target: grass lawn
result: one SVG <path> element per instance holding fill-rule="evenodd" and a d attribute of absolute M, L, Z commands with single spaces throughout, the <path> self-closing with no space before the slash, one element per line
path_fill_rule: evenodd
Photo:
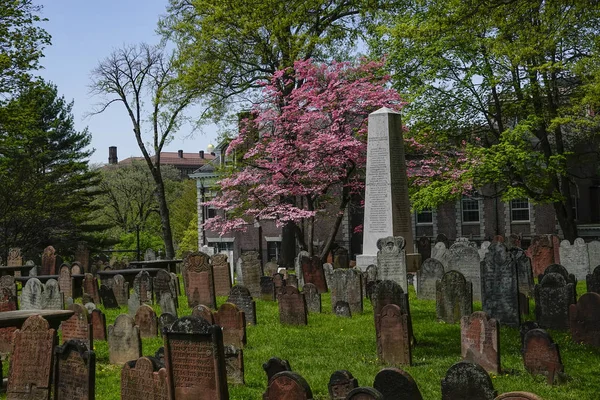
<path fill-rule="evenodd" d="M 323 314 L 309 314 L 309 325 L 300 327 L 283 326 L 279 323 L 277 303 L 257 300 L 257 325 L 247 327 L 247 345 L 244 350 L 246 386 L 229 386 L 230 399 L 261 399 L 267 383 L 262 364 L 274 356 L 289 360 L 293 370 L 305 378 L 313 391 L 314 399 L 328 399 L 327 385 L 331 374 L 338 369 L 350 370 L 361 386 L 371 386 L 377 372 L 384 367 L 377 359 L 372 307 L 366 299 L 364 313 L 348 319 L 339 318 L 331 313 L 330 295 L 322 295 Z M 595 400 L 600 399 L 600 349 L 573 343 L 566 332 L 550 331 L 551 336 L 559 346 L 568 379 L 566 383 L 556 386 L 548 386 L 543 376 L 530 376 L 524 369 L 520 349 L 520 338 L 518 330 L 502 327 L 501 332 L 501 361 L 503 373 L 498 375 L 492 374 L 492 380 L 498 393 L 513 391 L 529 391 L 537 394 L 546 400 L 562 399 Z M 399 366 L 413 376 L 425 400 L 441 399 L 441 380 L 450 366 L 460 360 L 460 326 L 436 322 L 435 301 L 418 301 L 411 286 L 410 303 L 414 331 L 418 344 L 413 349 L 413 366 Z M 108 364 L 108 347 L 106 342 L 96 341 L 94 345 L 97 360 L 96 371 L 96 395 L 97 399 L 120 400 L 120 366 Z M 143 355 L 153 355 L 162 344 L 162 338 L 143 339 Z M 105 310 L 108 325 L 121 313 L 126 313 L 126 308 L 118 310 Z M 180 297 L 179 315 L 190 315 L 186 297 Z M 579 282 L 578 295 L 585 293 L 585 282 Z M 530 307 L 532 313 L 525 319 L 534 319 L 532 301 Z M 218 305 L 225 301 L 226 297 L 218 297 Z M 481 310 L 481 303 L 475 303 L 475 310 Z M 5 362 L 4 369 L 6 375 L 7 367 Z"/>

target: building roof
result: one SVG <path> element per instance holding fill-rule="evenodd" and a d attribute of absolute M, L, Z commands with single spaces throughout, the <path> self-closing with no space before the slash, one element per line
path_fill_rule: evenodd
<path fill-rule="evenodd" d="M 204 153 L 204 158 L 201 158 L 199 152 L 192 153 L 182 152 L 184 153 L 176 152 L 161 152 L 160 157 L 160 161 L 161 165 L 172 165 L 176 167 L 180 166 L 183 167 L 196 167 L 198 168 L 206 164 L 215 159 L 214 155 L 208 153 Z M 119 165 L 126 165 L 130 164 L 134 161 L 144 161 L 144 157 L 130 157 L 118 162 Z M 154 160 L 155 156 L 150 157 Z"/>

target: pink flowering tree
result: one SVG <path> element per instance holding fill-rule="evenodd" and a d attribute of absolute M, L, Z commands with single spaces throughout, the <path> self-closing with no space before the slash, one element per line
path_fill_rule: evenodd
<path fill-rule="evenodd" d="M 228 148 L 228 155 L 235 155 L 237 169 L 219 181 L 220 194 L 207 204 L 225 211 L 228 218 L 218 217 L 212 218 L 205 223 L 205 228 L 225 233 L 232 230 L 239 230 L 256 221 L 273 220 L 279 226 L 306 225 L 305 233 L 295 228 L 298 239 L 309 253 L 314 254 L 312 248 L 315 220 L 326 216 L 333 219 L 320 257 L 324 259 L 331 248 L 345 211 L 353 196 L 364 191 L 364 170 L 366 162 L 367 115 L 383 106 L 399 111 L 404 104 L 397 92 L 387 86 L 389 77 L 382 74 L 382 62 L 363 62 L 357 65 L 346 62 L 335 62 L 329 65 L 306 60 L 295 62 L 293 69 L 279 70 L 263 87 L 263 101 L 252 109 L 252 117 L 243 122 L 244 127 Z"/>

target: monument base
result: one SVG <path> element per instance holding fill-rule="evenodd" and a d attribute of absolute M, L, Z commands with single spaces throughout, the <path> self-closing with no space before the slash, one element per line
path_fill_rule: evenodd
<path fill-rule="evenodd" d="M 377 266 L 377 255 L 371 255 L 363 254 L 361 255 L 357 255 L 356 258 L 356 267 L 357 267 L 362 271 L 366 271 L 366 270 L 369 265 L 373 265 Z"/>

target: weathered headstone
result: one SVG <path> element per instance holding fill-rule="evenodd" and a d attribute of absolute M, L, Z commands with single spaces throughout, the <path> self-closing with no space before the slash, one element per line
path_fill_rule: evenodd
<path fill-rule="evenodd" d="M 266 391 L 263 395 L 263 400 L 280 400 L 284 399 L 303 400 L 310 400 L 313 398 L 311 389 L 305 379 L 297 373 L 290 371 L 284 371 L 276 374 L 270 379 Z"/>
<path fill-rule="evenodd" d="M 104 284 L 100 284 L 100 296 L 102 303 L 105 308 L 110 309 L 119 308 L 119 305 L 115 296 L 113 289 Z"/>
<path fill-rule="evenodd" d="M 141 302 L 137 293 L 137 292 L 133 291 L 130 296 L 128 300 L 128 314 L 133 318 L 134 318 L 137 311 L 141 304 Z"/>
<path fill-rule="evenodd" d="M 170 313 L 174 315 L 178 315 L 177 308 L 175 301 L 169 293 L 163 293 L 163 294 L 160 299 L 159 305 L 162 313 Z"/>
<path fill-rule="evenodd" d="M 573 297 L 574 289 L 572 283 L 567 284 L 563 276 L 557 273 L 549 273 L 545 275 L 540 284 L 536 285 L 534 290 L 535 298 L 535 311 L 536 319 L 541 327 L 562 330 L 568 329 L 569 325 L 568 314 L 570 304 L 575 302 Z"/>
<path fill-rule="evenodd" d="M 282 274 L 278 273 L 274 273 L 276 274 L 273 274 L 273 282 L 274 286 L 275 300 L 277 295 L 285 284 L 285 282 Z"/>
<path fill-rule="evenodd" d="M 445 270 L 448 268 L 449 260 L 450 256 L 450 252 L 448 249 L 448 245 L 443 242 L 439 241 L 433 246 L 431 254 L 431 258 L 438 260 L 443 265 Z"/>
<path fill-rule="evenodd" d="M 333 307 L 333 312 L 336 316 L 340 317 L 351 318 L 352 314 L 350 306 L 346 301 L 337 301 Z"/>
<path fill-rule="evenodd" d="M 351 312 L 354 314 L 363 312 L 362 277 L 361 273 L 356 269 L 335 269 L 333 275 L 332 284 L 330 288 L 331 292 L 331 302 L 333 307 L 339 301 L 347 302 L 350 306 Z"/>
<path fill-rule="evenodd" d="M 262 276 L 260 279 L 261 295 L 261 299 L 265 301 L 275 301 L 275 289 L 273 280 L 273 276 Z"/>
<path fill-rule="evenodd" d="M 241 271 L 242 284 L 249 289 L 252 296 L 256 297 L 260 296 L 260 277 L 263 276 L 261 263 L 259 253 L 255 251 L 250 251 L 241 254 L 241 263 L 240 267 Z"/>
<path fill-rule="evenodd" d="M 523 293 L 519 291 L 519 311 L 521 316 L 525 316 L 529 315 L 530 310 L 529 309 L 529 302 L 530 298 Z"/>
<path fill-rule="evenodd" d="M 90 314 L 90 319 L 92 327 L 92 335 L 94 341 L 98 340 L 105 341 L 107 340 L 107 331 L 106 318 L 103 312 L 98 309 L 94 309 Z"/>
<path fill-rule="evenodd" d="M 83 293 L 89 295 L 93 300 L 93 302 L 98 304 L 100 303 L 100 299 L 98 285 L 97 278 L 90 273 L 86 273 L 84 276 L 83 285 Z"/>
<path fill-rule="evenodd" d="M 461 317 L 461 356 L 463 360 L 479 364 L 488 372 L 500 373 L 500 344 L 499 337 L 500 331 L 498 321 L 490 317 L 484 312 L 479 311 L 467 316 Z"/>
<path fill-rule="evenodd" d="M 538 277 L 538 283 L 542 283 L 544 276 L 550 273 L 557 273 L 561 275 L 565 280 L 567 284 L 571 283 L 573 285 L 572 302 L 575 303 L 577 296 L 576 294 L 577 280 L 574 274 L 568 272 L 566 268 L 559 264 L 552 264 L 547 266 L 543 272 Z"/>
<path fill-rule="evenodd" d="M 173 314 L 164 312 L 158 317 L 158 321 L 159 335 L 162 335 L 164 328 L 169 327 L 177 320 L 177 316 Z"/>
<path fill-rule="evenodd" d="M 312 283 L 316 286 L 319 293 L 324 293 L 328 291 L 327 283 L 326 281 L 322 263 L 321 262 L 320 257 L 316 256 L 311 257 L 304 257 L 301 259 L 304 284 L 308 283 Z"/>
<path fill-rule="evenodd" d="M 84 306 L 87 310 L 88 311 L 88 315 L 90 315 L 93 310 L 97 309 L 96 305 L 92 302 L 87 302 Z"/>
<path fill-rule="evenodd" d="M 201 304 L 193 308 L 192 312 L 192 316 L 201 318 L 213 325 L 215 324 L 215 319 L 214 312 L 208 307 Z"/>
<path fill-rule="evenodd" d="M 552 235 L 539 235 L 532 238 L 530 245 L 526 252 L 529 257 L 530 257 L 534 276 L 537 276 L 543 272 L 548 265 L 555 263 L 559 263 L 560 261 L 556 259 L 554 248 L 553 250 L 554 243 Z"/>
<path fill-rule="evenodd" d="M 153 286 L 154 295 L 156 303 L 160 304 L 162 296 L 166 294 L 174 300 L 177 306 L 177 292 L 171 274 L 165 270 L 159 270 L 156 275 L 153 279 Z"/>
<path fill-rule="evenodd" d="M 135 316 L 135 323 L 139 328 L 141 338 L 153 338 L 157 336 L 158 329 L 158 325 L 157 318 L 155 311 L 149 305 L 142 304 L 138 309 Z"/>
<path fill-rule="evenodd" d="M 567 270 L 575 275 L 576 279 L 581 280 L 585 279 L 586 275 L 590 273 L 590 267 L 588 249 L 587 245 L 583 239 L 577 237 L 572 246 L 568 240 L 563 240 L 560 244 L 560 255 L 561 263 Z"/>
<path fill-rule="evenodd" d="M 285 286 L 293 286 L 297 288 L 301 287 L 300 286 L 299 281 L 299 277 L 295 275 L 291 274 L 289 274 L 287 278 L 285 280 Z"/>
<path fill-rule="evenodd" d="M 116 274 L 113 279 L 112 289 L 117 302 L 119 306 L 124 306 L 128 305 L 129 293 L 129 283 L 125 281 L 124 277 L 120 274 Z"/>
<path fill-rule="evenodd" d="M 327 283 L 327 288 L 330 289 L 332 284 L 333 274 L 334 269 L 332 264 L 328 263 L 324 263 L 323 266 L 323 270 L 325 277 L 326 285 Z"/>
<path fill-rule="evenodd" d="M 415 381 L 409 373 L 397 368 L 383 368 L 375 377 L 373 387 L 383 395 L 382 399 L 389 399 L 418 400 L 423 400 L 422 396 Z"/>
<path fill-rule="evenodd" d="M 367 282 L 370 282 L 378 280 L 377 273 L 377 266 L 375 265 L 369 265 L 366 269 L 365 273 L 366 271 Z"/>
<path fill-rule="evenodd" d="M 22 290 L 21 294 L 20 309 L 23 310 L 41 310 L 43 307 L 43 295 L 44 285 L 36 278 L 29 278 L 26 283 Z"/>
<path fill-rule="evenodd" d="M 337 247 L 333 252 L 333 268 L 336 269 L 340 268 L 344 269 L 348 269 L 350 267 L 350 263 L 348 249 L 341 247 Z"/>
<path fill-rule="evenodd" d="M 152 286 L 152 279 L 150 275 L 147 271 L 141 270 L 135 277 L 133 283 L 133 290 L 137 295 L 141 304 L 152 304 L 152 293 L 153 295 Z"/>
<path fill-rule="evenodd" d="M 596 347 L 600 347 L 600 294 L 592 292 L 581 295 L 576 305 L 571 303 L 569 313 L 570 325 L 570 329 L 573 341 L 580 343 L 584 343 Z"/>
<path fill-rule="evenodd" d="M 481 243 L 481 246 L 478 251 L 480 258 L 480 259 L 482 262 L 485 258 L 486 254 L 487 254 L 492 243 L 488 241 L 485 241 Z"/>
<path fill-rule="evenodd" d="M 246 345 L 246 325 L 244 313 L 235 304 L 229 303 L 223 303 L 214 315 L 216 324 L 222 328 L 223 334 L 223 342 L 224 346 L 233 346 L 241 350 Z"/>
<path fill-rule="evenodd" d="M 436 282 L 436 309 L 437 319 L 451 324 L 458 323 L 463 316 L 471 315 L 473 311 L 473 305 L 472 286 L 459 271 L 447 271 L 443 276 L 441 280 Z"/>
<path fill-rule="evenodd" d="M 55 351 L 54 382 L 54 400 L 95 400 L 95 353 L 92 349 L 88 348 L 84 342 L 76 340 L 69 340 L 61 346 L 56 346 Z"/>
<path fill-rule="evenodd" d="M 276 357 L 272 357 L 265 363 L 263 363 L 262 367 L 265 372 L 267 376 L 267 382 L 269 382 L 274 375 L 280 372 L 287 371 L 292 371 L 291 367 L 288 361 Z"/>
<path fill-rule="evenodd" d="M 564 369 L 559 352 L 558 345 L 554 343 L 552 339 L 544 329 L 532 329 L 527 332 L 524 338 L 523 343 L 522 352 L 525 369 L 533 375 L 545 375 L 548 383 L 552 384 L 560 380 Z"/>
<path fill-rule="evenodd" d="M 243 350 L 234 346 L 228 345 L 224 345 L 224 350 L 225 364 L 228 384 L 241 385 L 245 384 L 244 371 L 244 365 Z"/>
<path fill-rule="evenodd" d="M 141 358 L 127 362 L 123 366 L 121 373 L 121 400 L 137 400 L 141 399 L 150 400 L 168 400 L 167 374 L 166 369 L 160 365 L 157 361 L 147 357 L 141 357 Z"/>
<path fill-rule="evenodd" d="M 304 298 L 304 294 L 300 293 L 297 288 L 290 286 L 286 286 L 282 290 L 278 297 L 278 301 L 280 321 L 281 324 L 294 325 L 307 325 L 307 316 L 306 303 Z"/>
<path fill-rule="evenodd" d="M 54 275 L 56 270 L 56 256 L 54 247 L 48 245 L 44 250 L 42 257 L 41 264 L 41 268 L 40 275 Z"/>
<path fill-rule="evenodd" d="M 393 281 L 385 280 L 376 283 L 372 295 L 370 299 L 373 306 L 373 310 L 375 323 L 376 333 L 379 326 L 379 320 L 380 314 L 384 306 L 388 304 L 394 304 L 400 307 L 402 313 L 408 316 L 409 339 L 414 343 L 415 339 L 413 334 L 409 303 L 408 294 L 403 291 L 399 284 Z"/>
<path fill-rule="evenodd" d="M 431 253 L 432 249 L 431 242 L 430 238 L 424 235 L 417 240 L 417 250 L 419 254 L 421 254 L 423 260 L 425 260 L 431 258 Z"/>
<path fill-rule="evenodd" d="M 321 295 L 318 291 L 315 285 L 311 283 L 306 283 L 303 288 L 303 292 L 305 299 L 307 307 L 307 311 L 313 313 L 321 313 L 322 310 Z"/>
<path fill-rule="evenodd" d="M 272 275 L 276 273 L 279 271 L 277 271 L 279 267 L 276 261 L 275 260 L 271 260 L 265 264 L 263 269 L 264 271 L 265 276 L 274 276 Z"/>
<path fill-rule="evenodd" d="M 539 329 L 540 327 L 538 323 L 534 321 L 527 321 L 523 323 L 522 323 L 519 329 L 520 337 L 521 341 L 521 345 L 523 345 L 525 336 L 530 330 L 535 329 Z"/>
<path fill-rule="evenodd" d="M 74 314 L 68 319 L 61 323 L 62 342 L 65 343 L 69 340 L 80 340 L 84 342 L 89 349 L 93 349 L 93 333 L 88 311 L 85 307 L 76 303 L 69 306 L 69 310 L 74 311 Z"/>
<path fill-rule="evenodd" d="M 189 255 L 183 260 L 185 277 L 184 282 L 186 285 L 186 294 L 188 298 L 188 303 L 189 307 L 194 307 L 199 304 L 203 304 L 214 309 L 216 308 L 216 300 L 213 277 L 212 268 L 209 261 L 209 255 L 197 252 Z"/>
<path fill-rule="evenodd" d="M 377 244 L 378 251 L 377 254 L 377 277 L 381 280 L 390 280 L 394 281 L 400 285 L 405 293 L 408 291 L 408 286 L 406 276 L 406 268 L 405 241 L 403 237 L 390 237 L 392 236 L 378 239 Z"/>
<path fill-rule="evenodd" d="M 245 313 L 246 323 L 253 325 L 257 325 L 256 310 L 256 306 L 255 302 L 252 297 L 249 290 L 243 286 L 237 285 L 232 288 L 228 297 L 227 302 L 235 304 L 239 308 Z"/>
<path fill-rule="evenodd" d="M 297 279 L 296 286 L 299 290 L 304 284 L 303 278 L 302 263 L 302 259 L 305 257 L 310 257 L 308 252 L 303 250 L 299 251 L 295 259 L 295 276 Z M 287 280 L 287 277 L 284 278 Z"/>
<path fill-rule="evenodd" d="M 526 392 L 509 392 L 501 394 L 494 400 L 543 400 L 543 399 L 536 395 L 532 393 Z"/>
<path fill-rule="evenodd" d="M 493 386 L 492 381 L 489 375 L 480 365 L 465 361 L 461 361 L 451 366 L 441 384 L 442 390 L 442 400 L 464 400 L 468 399 L 487 400 L 494 400 L 497 394 Z"/>
<path fill-rule="evenodd" d="M 71 267 L 71 274 L 73 275 L 77 275 L 82 274 L 83 271 L 82 271 L 81 267 L 82 266 L 77 263 L 74 262 Z"/>
<path fill-rule="evenodd" d="M 66 299 L 68 297 L 73 297 L 73 283 L 70 268 L 65 265 L 60 268 L 60 271 L 58 280 L 60 291 L 64 293 Z"/>
<path fill-rule="evenodd" d="M 350 391 L 345 399 L 346 400 L 385 400 L 383 395 L 377 390 L 373 388 L 369 387 L 359 387 Z"/>
<path fill-rule="evenodd" d="M 345 370 L 338 370 L 333 373 L 330 377 L 328 385 L 328 389 L 329 395 L 331 400 L 345 400 L 347 395 L 350 391 L 358 386 L 357 380 L 349 371 Z"/>
<path fill-rule="evenodd" d="M 464 276 L 466 280 L 472 283 L 472 287 L 473 299 L 476 301 L 481 301 L 481 263 L 477 249 L 468 245 L 460 244 L 460 242 L 453 245 L 450 250 L 450 255 L 447 268 L 444 270 L 449 271 L 453 270 L 460 272 Z"/>
<path fill-rule="evenodd" d="M 211 257 L 211 262 L 213 270 L 213 277 L 215 293 L 216 296 L 227 296 L 229 293 L 232 285 L 230 265 L 228 261 L 227 255 L 223 254 L 216 254 Z"/>
<path fill-rule="evenodd" d="M 436 282 L 442 279 L 444 272 L 444 268 L 441 262 L 432 258 L 430 258 L 425 260 L 417 274 L 417 280 L 418 284 L 417 289 L 417 298 L 423 300 L 436 300 Z"/>
<path fill-rule="evenodd" d="M 6 266 L 22 266 L 23 264 L 23 259 L 21 255 L 21 249 L 19 248 L 10 248 L 8 253 L 7 262 Z"/>
<path fill-rule="evenodd" d="M 154 250 L 150 248 L 147 248 L 144 254 L 144 261 L 152 261 L 156 260 L 156 254 Z"/>
<path fill-rule="evenodd" d="M 59 285 L 57 281 L 53 279 L 49 279 L 44 286 L 44 290 L 42 294 L 42 305 L 43 309 L 58 310 L 64 310 L 64 294 L 59 291 Z"/>
<path fill-rule="evenodd" d="M 17 294 L 15 282 L 13 277 L 9 275 L 0 277 L 0 312 L 9 311 L 14 311 L 18 309 L 17 302 Z M 13 335 L 16 328 L 14 327 L 7 327 L 5 328 L 0 328 L 0 356 L 4 357 L 10 354 L 13 341 Z"/>
<path fill-rule="evenodd" d="M 402 312 L 401 308 L 395 304 L 387 304 L 380 311 L 377 319 L 378 323 L 377 331 L 377 341 L 378 357 L 381 362 L 392 365 L 411 365 L 412 361 L 408 315 Z"/>
<path fill-rule="evenodd" d="M 596 266 L 593 271 L 592 274 L 588 274 L 586 278 L 587 293 L 588 292 L 592 292 L 599 293 L 600 295 L 600 266 Z"/>
<path fill-rule="evenodd" d="M 531 265 L 531 260 L 521 248 L 517 247 L 510 247 L 509 250 L 513 257 L 516 263 L 517 267 L 517 271 L 519 287 L 519 291 L 527 296 L 532 296 L 534 288 L 534 284 L 533 271 Z"/>
<path fill-rule="evenodd" d="M 133 318 L 126 314 L 120 314 L 115 320 L 115 324 L 108 327 L 108 338 L 109 360 L 110 364 L 122 364 L 132 360 L 136 360 L 141 357 L 142 349 L 142 343 L 138 326 L 136 326 Z"/>
<path fill-rule="evenodd" d="M 519 293 L 519 289 L 517 273 L 517 265 L 512 255 L 503 243 L 495 243 L 490 246 L 484 261 L 481 262 L 481 273 L 482 307 L 484 312 L 489 316 L 495 319 L 501 324 L 516 327 L 520 326 Z"/>

